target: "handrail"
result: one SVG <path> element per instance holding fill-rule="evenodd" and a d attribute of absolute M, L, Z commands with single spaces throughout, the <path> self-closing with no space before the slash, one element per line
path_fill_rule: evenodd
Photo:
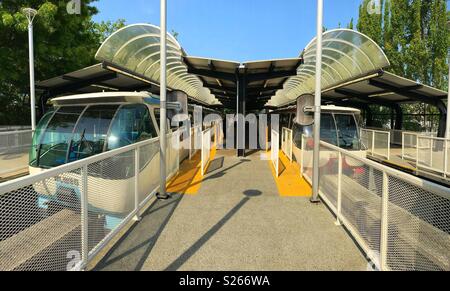
<path fill-rule="evenodd" d="M 416 177 L 381 164 L 334 145 L 321 141 L 320 157 L 326 170 L 320 171 L 319 184 L 319 194 L 322 199 L 336 216 L 336 224 L 345 226 L 361 248 L 378 269 L 385 270 L 450 270 L 450 237 L 448 230 L 450 223 L 450 188 Z M 301 160 L 313 150 L 302 147 Z M 305 171 L 302 163 L 301 170 L 305 177 L 311 182 L 310 171 Z M 343 171 L 344 167 L 354 167 L 356 171 Z M 306 136 L 302 135 L 302 142 L 304 146 Z M 391 241 L 400 241 L 394 246 Z M 307 169 L 313 167 L 308 164 Z"/>
<path fill-rule="evenodd" d="M 0 200 L 6 194 L 10 194 L 4 202 L 0 204 L 0 211 L 9 211 L 12 206 L 21 208 L 20 216 L 6 223 L 11 224 L 0 228 L 0 245 L 9 248 L 16 246 L 18 240 L 27 245 L 28 234 L 36 226 L 53 229 L 62 237 L 43 236 L 39 237 L 34 236 L 42 242 L 24 249 L 15 254 L 13 259 L 8 253 L 0 253 L 0 269 L 30 268 L 34 270 L 61 269 L 67 266 L 61 266 L 68 254 L 58 248 L 71 252 L 77 245 L 82 247 L 75 252 L 80 252 L 79 261 L 66 268 L 75 270 L 85 269 L 90 261 L 118 234 L 122 231 L 133 218 L 138 219 L 141 212 L 159 188 L 159 178 L 151 172 L 152 167 L 147 167 L 146 178 L 149 172 L 152 178 L 141 181 L 138 177 L 145 174 L 141 168 L 143 158 L 150 163 L 159 152 L 157 145 L 159 137 L 143 141 L 81 160 L 46 170 L 40 173 L 10 181 L 0 185 Z M 79 196 L 69 200 L 74 204 L 66 209 L 60 216 L 69 215 L 72 221 L 58 221 L 56 225 L 51 211 L 40 220 L 33 222 L 36 218 L 36 202 L 29 203 L 23 198 L 35 199 L 36 195 L 54 195 L 58 197 L 69 185 L 76 186 Z M 180 140 L 180 130 L 165 135 L 168 139 L 175 137 L 173 145 L 169 152 L 168 180 L 179 170 Z M 99 216 L 119 213 L 121 218 L 120 223 L 114 225 L 107 231 L 98 225 L 91 222 L 92 217 L 88 215 L 88 211 L 99 211 Z M 122 178 L 116 180 L 108 176 L 126 168 L 127 174 Z M 59 240 L 67 240 L 66 245 L 62 245 L 53 250 L 53 244 L 59 245 Z M 39 248 L 49 248 L 44 259 L 38 254 L 45 250 Z M 125 160 L 114 163 L 119 158 L 123 158 L 123 154 L 129 152 Z M 101 169 L 101 174 L 92 175 L 88 172 L 96 173 L 97 169 Z M 32 266 L 27 264 L 28 260 L 36 261 Z M 73 234 L 77 228 L 82 234 Z M 66 203 L 67 198 L 62 198 L 61 203 Z M 102 181 L 106 181 L 108 188 L 104 185 Z M 95 237 L 94 246 L 91 240 Z M 142 183 L 147 186 L 142 189 Z M 59 186 L 60 182 L 67 183 Z"/>
<path fill-rule="evenodd" d="M 446 179 L 450 176 L 450 138 L 432 137 L 415 133 L 410 133 L 404 132 L 402 135 L 402 159 L 412 159 L 418 170 L 422 169 L 428 171 L 439 173 Z M 412 138 L 411 144 L 406 144 L 405 142 L 408 137 Z M 413 153 L 406 153 L 407 149 L 413 149 Z M 427 150 L 427 154 L 423 154 L 423 150 Z M 422 141 L 428 141 L 425 145 Z"/>

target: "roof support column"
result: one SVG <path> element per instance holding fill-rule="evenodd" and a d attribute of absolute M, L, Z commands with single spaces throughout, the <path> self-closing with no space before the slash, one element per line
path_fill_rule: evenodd
<path fill-rule="evenodd" d="M 161 10 L 161 22 L 160 33 L 161 31 L 160 40 L 160 67 L 161 65 L 160 74 L 160 190 L 157 198 L 164 199 L 170 198 L 169 197 L 166 192 L 166 140 L 167 142 L 166 133 L 166 118 L 167 114 L 166 109 L 166 98 L 167 86 L 166 79 L 167 75 L 166 60 L 167 45 L 166 47 L 167 37 L 166 19 L 167 13 L 166 8 L 167 0 L 160 0 Z"/>
<path fill-rule="evenodd" d="M 246 132 L 245 134 L 246 123 L 245 119 L 246 113 L 246 93 L 247 81 L 245 69 L 244 70 L 242 66 L 238 69 L 237 78 L 237 114 L 236 118 L 237 122 L 237 157 L 245 157 L 246 139 Z"/>
<path fill-rule="evenodd" d="M 398 104 L 397 103 L 394 107 L 395 113 L 395 127 L 392 129 L 401 130 L 403 129 L 403 112 L 402 107 Z"/>
<path fill-rule="evenodd" d="M 313 195 L 311 199 L 311 203 L 316 203 L 320 202 L 319 197 L 319 169 L 320 147 L 320 130 L 321 108 L 321 93 L 322 89 L 321 85 L 322 69 L 322 46 L 323 24 L 323 0 L 317 0 L 317 39 L 316 60 L 315 83 L 314 118 L 314 133 L 313 168 L 313 177 L 312 181 L 313 187 Z"/>
<path fill-rule="evenodd" d="M 449 66 L 448 83 L 448 88 L 447 105 L 446 124 L 446 138 L 450 139 L 450 60 L 449 62 Z M 449 51 L 449 61 L 450 59 L 450 49 Z"/>

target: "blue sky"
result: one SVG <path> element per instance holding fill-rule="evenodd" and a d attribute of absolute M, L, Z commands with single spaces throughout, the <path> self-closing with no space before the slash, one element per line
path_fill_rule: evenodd
<path fill-rule="evenodd" d="M 176 30 L 179 34 L 179 41 L 189 55 L 239 61 L 245 61 L 297 57 L 301 51 L 315 35 L 316 11 L 316 0 L 168 0 L 168 30 Z M 97 21 L 104 20 L 115 20 L 122 17 L 129 24 L 145 22 L 159 25 L 159 0 L 101 0 L 95 4 L 101 12 L 93 18 Z M 329 29 L 336 28 L 340 22 L 344 27 L 353 18 L 357 18 L 359 5 L 362 0 L 324 0 L 324 25 Z"/>

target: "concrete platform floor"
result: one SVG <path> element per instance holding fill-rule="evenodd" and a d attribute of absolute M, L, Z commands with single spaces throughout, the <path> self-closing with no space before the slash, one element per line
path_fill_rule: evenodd
<path fill-rule="evenodd" d="M 234 151 L 219 151 L 210 166 L 208 174 L 203 181 L 197 195 L 175 195 L 169 200 L 156 202 L 143 217 L 109 253 L 95 269 L 100 270 L 264 270 L 366 270 L 368 263 L 354 242 L 342 227 L 335 226 L 333 216 L 324 204 L 312 205 L 307 197 L 280 197 L 268 160 L 260 160 L 260 153 L 257 152 L 244 159 L 237 158 Z"/>

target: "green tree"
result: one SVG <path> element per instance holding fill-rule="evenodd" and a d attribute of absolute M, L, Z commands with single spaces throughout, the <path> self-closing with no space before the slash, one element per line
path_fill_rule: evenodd
<path fill-rule="evenodd" d="M 43 80 L 91 65 L 95 63 L 94 55 L 102 40 L 114 30 L 124 24 L 123 20 L 116 23 L 109 22 L 97 24 L 93 22 L 92 17 L 99 11 L 91 4 L 96 0 L 83 0 L 81 8 L 81 14 L 68 14 L 66 7 L 68 1 L 54 0 L 1 0 L 0 5 L 0 107 L 0 124 L 29 124 L 29 82 L 28 59 L 27 22 L 25 17 L 20 10 L 25 7 L 31 7 L 39 10 L 34 22 L 35 68 L 36 80 Z"/>
<path fill-rule="evenodd" d="M 391 66 L 388 70 L 397 74 L 431 86 L 446 90 L 448 82 L 448 65 L 447 60 L 450 41 L 450 34 L 446 24 L 449 14 L 445 0 L 381 0 L 381 14 L 369 14 L 367 10 L 368 0 L 363 0 L 360 9 L 357 29 L 375 40 L 383 49 L 391 62 Z M 434 123 L 437 123 L 436 108 L 422 104 L 402 105 L 406 114 L 432 114 Z"/>

